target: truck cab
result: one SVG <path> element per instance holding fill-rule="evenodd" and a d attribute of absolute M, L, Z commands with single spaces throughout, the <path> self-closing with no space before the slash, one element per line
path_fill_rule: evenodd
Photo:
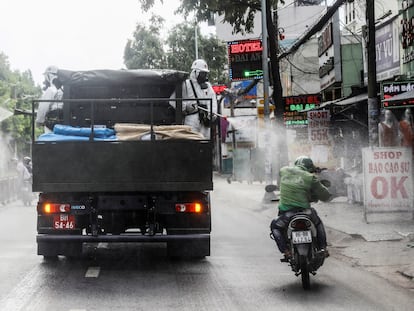
<path fill-rule="evenodd" d="M 77 71 L 59 70 L 58 78 L 63 87 L 63 99 L 56 101 L 50 101 L 51 109 L 56 108 L 53 132 L 35 137 L 35 125 L 32 126 L 33 191 L 40 193 L 37 205 L 37 236 L 38 254 L 47 258 L 59 256 L 80 256 L 84 243 L 115 242 L 149 242 L 166 244 L 169 256 L 203 257 L 210 255 L 211 209 L 209 192 L 213 189 L 212 174 L 212 140 L 192 134 L 180 135 L 189 130 L 183 125 L 182 105 L 187 99 L 181 97 L 182 82 L 187 78 L 187 73 L 173 70 L 109 70 Z M 33 102 L 33 112 L 41 100 Z"/>

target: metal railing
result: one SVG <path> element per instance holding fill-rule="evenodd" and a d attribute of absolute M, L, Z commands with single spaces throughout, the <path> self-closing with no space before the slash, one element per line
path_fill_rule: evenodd
<path fill-rule="evenodd" d="M 188 101 L 209 101 L 209 113 L 211 118 L 213 118 L 213 110 L 211 98 L 200 98 L 196 99 L 192 98 L 132 98 L 130 99 L 73 99 L 51 100 L 32 100 L 32 108 L 31 115 L 35 116 L 35 107 L 40 103 L 45 102 L 57 104 L 60 103 L 66 104 L 75 103 L 82 103 L 90 105 L 90 125 L 91 131 L 90 140 L 93 140 L 94 134 L 96 105 L 109 104 L 121 104 L 134 103 L 142 105 L 150 105 L 150 127 L 152 141 L 156 135 L 153 135 L 154 117 L 154 104 L 168 102 L 176 102 L 176 117 L 175 124 L 183 124 L 185 116 L 182 113 L 182 103 Z M 35 118 L 32 116 L 32 142 L 36 142 L 35 135 Z M 63 113 L 64 115 L 68 113 L 69 109 L 64 108 Z M 212 128 L 210 128 L 210 140 L 212 136 Z M 66 124 L 68 120 L 66 115 Z M 201 110 L 207 110 L 206 108 Z"/>

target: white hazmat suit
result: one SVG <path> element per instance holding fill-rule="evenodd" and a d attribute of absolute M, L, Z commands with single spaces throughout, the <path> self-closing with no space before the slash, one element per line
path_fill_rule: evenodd
<path fill-rule="evenodd" d="M 217 113 L 217 100 L 216 95 L 211 85 L 207 80 L 208 66 L 204 60 L 199 59 L 194 61 L 191 69 L 190 78 L 183 82 L 182 93 L 182 98 L 187 99 L 196 99 L 194 100 L 183 101 L 182 106 L 184 117 L 184 124 L 190 126 L 193 131 L 201 133 L 206 138 L 210 138 L 210 127 L 205 125 L 200 122 L 199 111 L 198 107 L 204 108 L 208 110 L 208 116 L 210 120 L 214 120 L 215 115 L 210 114 L 210 101 L 205 99 L 211 99 L 212 109 L 212 113 Z M 175 103 L 173 101 L 169 103 L 175 108 Z"/>
<path fill-rule="evenodd" d="M 49 66 L 46 70 L 44 74 L 45 78 L 45 82 L 47 83 L 48 87 L 41 96 L 40 100 L 61 100 L 63 95 L 62 89 L 57 89 L 53 82 L 57 78 L 57 74 L 58 68 L 54 66 Z M 40 102 L 37 110 L 36 119 L 36 125 L 40 126 L 44 125 L 46 120 L 46 116 L 49 111 L 53 109 L 57 109 L 57 107 L 61 106 L 61 103 L 51 102 Z M 50 132 L 53 130 L 44 126 L 45 133 Z"/>

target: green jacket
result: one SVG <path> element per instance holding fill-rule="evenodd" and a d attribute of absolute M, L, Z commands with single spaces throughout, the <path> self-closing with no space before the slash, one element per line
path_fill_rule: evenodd
<path fill-rule="evenodd" d="M 310 208 L 310 202 L 315 202 L 319 200 L 328 201 L 331 197 L 331 196 L 328 190 L 319 180 L 315 175 L 298 166 L 292 167 L 282 167 L 280 171 L 280 199 L 279 210 L 284 211 L 301 208 Z"/>

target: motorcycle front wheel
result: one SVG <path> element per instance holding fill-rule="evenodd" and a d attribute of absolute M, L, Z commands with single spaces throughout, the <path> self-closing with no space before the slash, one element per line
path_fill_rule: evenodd
<path fill-rule="evenodd" d="M 300 266 L 301 274 L 302 285 L 303 289 L 307 290 L 310 289 L 310 275 L 307 260 L 306 256 L 300 256 L 299 258 L 299 262 Z"/>

